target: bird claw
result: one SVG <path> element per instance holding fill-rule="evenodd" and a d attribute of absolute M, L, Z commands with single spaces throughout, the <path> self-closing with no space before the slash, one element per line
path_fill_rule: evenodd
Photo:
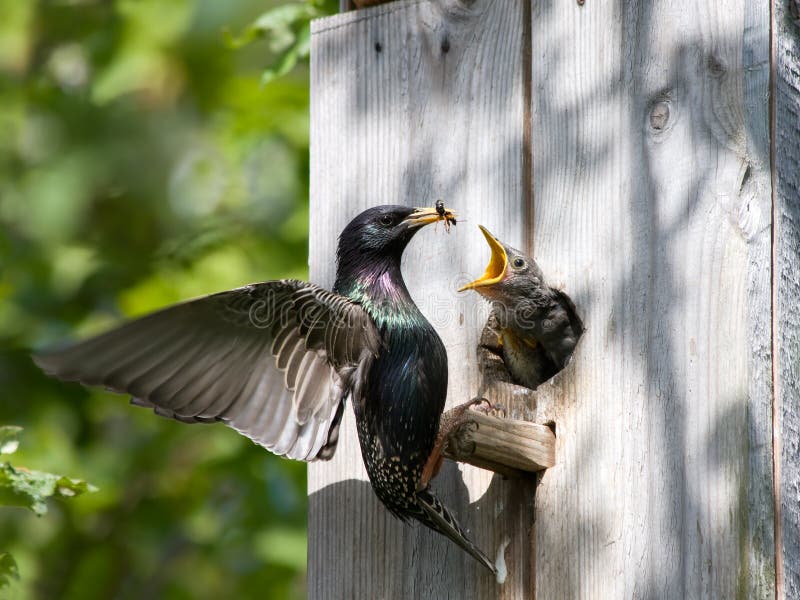
<path fill-rule="evenodd" d="M 495 416 L 499 418 L 505 418 L 507 415 L 507 411 L 505 407 L 498 404 L 494 404 L 484 397 L 480 397 L 472 400 L 468 403 L 469 409 L 491 416 Z"/>

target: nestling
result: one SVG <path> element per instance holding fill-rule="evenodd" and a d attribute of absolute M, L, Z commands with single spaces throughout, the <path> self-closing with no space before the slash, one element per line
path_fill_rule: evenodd
<path fill-rule="evenodd" d="M 521 252 L 499 241 L 484 226 L 479 226 L 491 250 L 490 262 L 482 276 L 462 287 L 459 291 L 473 289 L 492 302 L 492 314 L 489 320 L 496 323 L 498 348 L 508 370 L 515 382 L 533 389 L 554 375 L 567 365 L 584 330 L 584 326 L 571 299 L 562 291 L 546 284 L 541 270 L 535 261 Z"/>

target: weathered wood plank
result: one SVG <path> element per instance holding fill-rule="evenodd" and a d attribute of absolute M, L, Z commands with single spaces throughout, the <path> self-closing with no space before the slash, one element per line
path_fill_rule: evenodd
<path fill-rule="evenodd" d="M 748 506 L 746 539 L 750 542 L 740 549 L 743 553 L 738 590 L 749 599 L 771 597 L 775 594 L 774 507 L 774 494 L 772 434 L 773 409 L 771 328 L 772 278 L 770 233 L 772 223 L 769 112 L 769 103 L 765 101 L 769 88 L 770 72 L 769 59 L 769 8 L 765 3 L 745 2 L 741 43 L 743 77 L 743 106 L 746 135 L 746 154 L 749 171 L 745 171 L 741 189 L 738 222 L 748 244 L 747 293 L 747 335 L 749 343 L 747 415 L 748 466 L 746 495 Z"/>
<path fill-rule="evenodd" d="M 797 316 L 789 308 L 798 296 L 797 135 L 786 133 L 776 191 L 775 312 L 770 315 L 769 168 L 766 108 L 768 19 L 763 7 L 750 3 L 694 3 L 675 11 L 668 2 L 639 7 L 620 2 L 578 4 L 546 2 L 533 5 L 531 55 L 536 251 L 545 272 L 566 283 L 590 328 L 569 369 L 537 392 L 541 419 L 553 418 L 558 428 L 559 464 L 543 476 L 536 533 L 537 589 L 539 597 L 769 597 L 774 592 L 772 522 L 770 320 L 775 320 L 778 463 L 784 571 L 778 577 L 788 598 L 798 591 L 798 422 L 790 407 L 797 404 Z M 526 75 L 519 71 L 525 36 L 488 0 L 462 9 L 458 3 L 400 3 L 325 21 L 315 26 L 312 174 L 312 276 L 330 285 L 335 232 L 356 212 L 381 200 L 426 203 L 441 195 L 472 218 L 487 190 L 500 202 L 485 211 L 501 237 L 522 246 L 524 213 L 524 108 L 517 105 Z M 524 537 L 530 518 L 530 489 L 494 481 L 471 513 L 474 537 L 486 548 L 499 545 L 505 532 L 517 530 L 509 554 L 511 582 L 501 591 L 437 537 L 390 522 L 368 489 L 352 431 L 333 464 L 312 466 L 309 594 L 313 597 L 527 597 L 532 587 Z M 440 285 L 449 275 L 474 272 L 484 259 L 474 245 L 431 258 L 423 253 L 435 240 L 412 247 L 406 271 L 412 289 L 451 349 L 451 404 L 474 395 L 473 349 L 482 319 L 472 298 L 460 298 L 458 326 L 437 321 Z M 776 114 L 779 132 L 790 132 L 797 119 L 797 50 L 787 21 L 779 23 L 778 63 L 789 90 L 782 100 L 779 77 Z M 451 467 L 445 498 L 465 520 L 466 498 L 476 499 L 489 483 L 486 475 L 464 468 L 463 486 Z M 517 416 L 532 416 L 531 402 L 516 404 Z M 502 511 L 499 525 L 486 517 L 486 508 Z M 468 144 L 472 139 L 494 141 L 480 148 Z M 500 66 L 498 48 L 512 59 Z M 502 40 L 486 43 L 504 27 Z"/>
<path fill-rule="evenodd" d="M 800 6 L 791 0 L 779 0 L 774 3 L 775 10 L 773 26 L 774 62 L 773 126 L 774 140 L 773 154 L 774 176 L 774 291 L 773 334 L 775 338 L 775 408 L 776 474 L 779 502 L 777 550 L 781 558 L 778 579 L 779 590 L 784 598 L 800 598 L 800 410 L 800 310 L 798 306 L 800 295 Z"/>
<path fill-rule="evenodd" d="M 533 3 L 532 30 L 534 237 L 536 256 L 545 273 L 555 273 L 580 308 L 587 330 L 567 376 L 538 391 L 540 417 L 556 421 L 558 464 L 545 472 L 537 491 L 536 550 L 536 591 L 540 598 L 769 598 L 774 592 L 771 538 L 770 406 L 769 305 L 769 161 L 765 151 L 768 17 L 764 10 L 733 1 L 670 3 L 589 2 L 585 4 L 550 1 Z"/>
<path fill-rule="evenodd" d="M 522 138 L 525 111 L 521 46 L 524 0 L 403 1 L 343 14 L 316 22 L 312 29 L 311 279 L 328 286 L 333 282 L 335 237 L 350 218 L 367 207 L 385 202 L 428 206 L 441 197 L 465 218 L 447 237 L 442 227 L 423 230 L 405 252 L 404 273 L 411 293 L 441 335 L 448 349 L 450 378 L 448 406 L 464 402 L 477 394 L 476 346 L 487 312 L 476 294 L 455 294 L 457 288 L 480 272 L 489 254 L 475 225 L 482 222 L 511 244 L 520 245 L 523 239 Z M 510 576 L 502 588 L 475 562 L 447 540 L 423 528 L 404 525 L 390 517 L 371 492 L 364 471 L 349 409 L 337 453 L 332 462 L 309 467 L 309 597 L 314 598 L 527 598 L 531 575 L 529 533 L 532 519 L 533 483 L 507 481 L 480 469 L 448 462 L 433 486 L 479 545 L 492 556 L 507 537 L 512 541 L 505 554 Z M 525 418 L 532 414 L 524 402 L 507 406 L 511 418 Z"/>
<path fill-rule="evenodd" d="M 469 420 L 450 435 L 445 452 L 446 457 L 494 471 L 502 475 L 517 476 L 529 476 L 534 472 L 553 466 L 555 462 L 555 436 L 551 429 L 543 425 L 493 416 L 470 411 Z"/>

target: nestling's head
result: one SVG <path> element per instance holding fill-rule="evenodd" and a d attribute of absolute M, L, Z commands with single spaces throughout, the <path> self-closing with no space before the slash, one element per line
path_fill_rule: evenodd
<path fill-rule="evenodd" d="M 479 226 L 491 250 L 490 260 L 483 275 L 459 289 L 461 291 L 472 289 L 491 300 L 506 302 L 515 298 L 521 299 L 539 296 L 544 285 L 543 275 L 541 270 L 534 260 L 516 249 L 501 242 L 484 227 Z"/>

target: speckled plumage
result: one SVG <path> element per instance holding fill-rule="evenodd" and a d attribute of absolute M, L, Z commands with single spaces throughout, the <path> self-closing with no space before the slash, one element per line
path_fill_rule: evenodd
<path fill-rule="evenodd" d="M 393 514 L 404 520 L 414 518 L 450 538 L 494 572 L 493 564 L 465 536 L 451 515 L 419 479 L 436 439 L 447 390 L 447 359 L 441 340 L 411 300 L 400 273 L 400 259 L 406 245 L 420 227 L 447 217 L 437 210 L 384 205 L 364 211 L 348 224 L 340 237 L 336 286 L 333 292 L 307 282 L 291 280 L 261 282 L 170 306 L 84 341 L 37 354 L 33 359 L 49 375 L 132 395 L 132 404 L 152 409 L 156 414 L 186 423 L 222 422 L 274 453 L 298 460 L 327 460 L 334 455 L 346 398 L 353 400 L 364 461 L 377 496 Z"/>
<path fill-rule="evenodd" d="M 494 573 L 494 565 L 465 535 L 454 518 L 435 496 L 428 486 L 418 490 L 421 474 L 435 443 L 446 398 L 448 374 L 446 350 L 438 335 L 413 301 L 405 285 L 400 269 L 402 253 L 412 234 L 382 246 L 357 243 L 371 226 L 356 220 L 343 231 L 339 244 L 337 280 L 333 290 L 360 304 L 373 319 L 381 339 L 381 350 L 365 371 L 353 391 L 353 403 L 363 459 L 374 491 L 383 504 L 397 517 L 404 521 L 413 518 L 453 540 Z M 368 219 L 373 217 L 368 211 L 363 215 Z"/>

